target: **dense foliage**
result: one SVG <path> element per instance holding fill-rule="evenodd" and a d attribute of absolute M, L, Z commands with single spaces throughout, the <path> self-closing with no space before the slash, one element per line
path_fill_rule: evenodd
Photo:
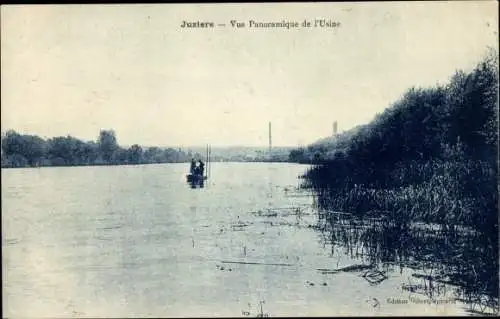
<path fill-rule="evenodd" d="M 437 224 L 442 230 L 449 233 L 468 226 L 480 236 L 481 245 L 476 247 L 491 271 L 482 266 L 490 294 L 498 296 L 498 89 L 498 62 L 496 53 L 491 52 L 470 72 L 457 71 L 451 78 L 448 84 L 429 88 L 411 88 L 399 100 L 368 124 L 354 129 L 334 139 L 323 140 L 304 149 L 296 150 L 290 154 L 290 159 L 299 162 L 312 162 L 317 164 L 306 174 L 306 184 L 318 192 L 320 205 L 330 211 L 346 212 L 358 217 L 380 217 L 395 223 L 401 230 L 414 222 L 425 222 Z"/>
<path fill-rule="evenodd" d="M 449 204 L 458 207 L 445 207 L 447 222 L 475 223 L 487 220 L 486 224 L 496 224 L 498 133 L 498 64 L 495 54 L 490 54 L 469 73 L 458 71 L 447 85 L 430 88 L 411 88 L 399 100 L 368 124 L 357 128 L 335 139 L 314 144 L 307 148 L 291 151 L 290 160 L 308 162 L 316 160 L 317 165 L 308 174 L 311 185 L 319 189 L 327 189 L 335 193 L 339 191 L 380 190 L 395 192 L 406 198 L 421 199 L 416 202 L 431 203 L 433 199 L 424 200 L 419 189 L 432 189 L 434 198 L 439 194 L 440 200 L 453 199 L 452 203 L 439 202 L 438 206 Z M 338 208 L 362 213 L 364 209 L 355 207 L 344 201 Z M 367 206 L 387 209 L 386 204 L 377 203 L 373 197 Z M 471 217 L 480 211 L 483 216 Z M 408 202 L 411 207 L 417 204 Z"/>
<path fill-rule="evenodd" d="M 23 135 L 9 129 L 2 138 L 2 167 L 23 167 L 46 166 L 101 165 L 142 164 L 157 163 L 188 162 L 192 156 L 200 156 L 196 154 L 192 154 L 170 148 L 149 147 L 144 148 L 136 144 L 124 149 L 118 145 L 115 131 L 102 129 L 96 142 L 91 141 L 86 142 L 70 136 L 50 138 L 46 140 L 34 135 Z"/>

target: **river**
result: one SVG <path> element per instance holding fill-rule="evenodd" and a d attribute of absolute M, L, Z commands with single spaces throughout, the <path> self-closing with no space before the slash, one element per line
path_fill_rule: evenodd
<path fill-rule="evenodd" d="M 3 317 L 123 317 L 279 316 L 404 315 L 466 315 L 466 306 L 444 294 L 441 303 L 425 303 L 430 299 L 423 294 L 411 293 L 401 288 L 409 281 L 419 284 L 406 268 L 387 272 L 387 279 L 372 285 L 359 271 L 331 273 L 319 270 L 340 268 L 361 263 L 339 246 L 332 246 L 317 229 L 318 217 L 313 197 L 298 188 L 300 175 L 308 167 L 303 165 L 268 163 L 213 163 L 210 178 L 202 188 L 191 188 L 184 180 L 189 164 L 167 164 L 161 165 L 2 169 Z"/>

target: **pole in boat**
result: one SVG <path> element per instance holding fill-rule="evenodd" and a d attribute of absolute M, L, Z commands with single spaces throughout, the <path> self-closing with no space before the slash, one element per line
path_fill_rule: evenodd
<path fill-rule="evenodd" d="M 204 179 L 208 179 L 210 176 L 210 156 L 212 152 L 212 147 L 208 144 L 207 143 L 206 154 L 205 160 L 207 164 L 206 167 L 208 168 L 205 171 L 205 175 Z"/>
<path fill-rule="evenodd" d="M 206 167 L 204 179 L 208 179 L 209 162 L 209 147 L 207 143 L 206 148 Z"/>

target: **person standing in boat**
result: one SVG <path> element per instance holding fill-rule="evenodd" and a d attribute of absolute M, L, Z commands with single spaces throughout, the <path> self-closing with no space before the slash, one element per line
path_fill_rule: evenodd
<path fill-rule="evenodd" d="M 191 163 L 190 169 L 190 173 L 191 175 L 195 175 L 196 171 L 196 163 L 194 159 L 195 158 L 192 158 Z"/>
<path fill-rule="evenodd" d="M 199 167 L 198 165 L 199 170 L 199 174 L 202 176 L 204 176 L 204 164 L 202 160 L 199 160 Z"/>

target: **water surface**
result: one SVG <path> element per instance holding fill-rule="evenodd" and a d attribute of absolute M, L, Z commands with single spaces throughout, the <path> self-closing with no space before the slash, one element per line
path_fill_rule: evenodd
<path fill-rule="evenodd" d="M 429 304 L 414 301 L 428 299 L 426 295 L 408 293 L 401 286 L 412 278 L 408 269 L 388 272 L 388 278 L 377 285 L 370 284 L 359 272 L 325 273 L 317 269 L 333 269 L 361 263 L 340 247 L 331 246 L 323 233 L 317 231 L 318 215 L 313 205 L 313 198 L 297 188 L 299 181 L 297 177 L 307 169 L 305 165 L 261 163 L 213 163 L 211 177 L 202 188 L 192 189 L 184 180 L 189 164 L 17 169 L 2 169 L 2 201 L 3 295 L 4 317 L 129 316 L 141 317 L 154 316 L 254 316 L 262 313 L 272 316 L 426 314 L 465 314 L 461 303 Z"/>

